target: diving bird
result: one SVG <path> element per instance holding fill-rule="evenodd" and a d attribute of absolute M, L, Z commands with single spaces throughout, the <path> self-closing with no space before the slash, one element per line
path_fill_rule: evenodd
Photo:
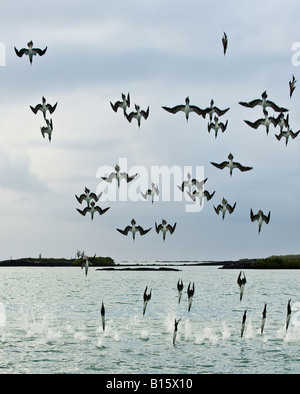
<path fill-rule="evenodd" d="M 278 119 L 271 116 L 269 116 L 267 111 L 265 109 L 264 112 L 264 118 L 260 118 L 258 119 L 254 122 L 252 122 L 248 120 L 244 120 L 246 124 L 247 124 L 251 127 L 256 129 L 261 125 L 266 127 L 266 132 L 268 136 L 270 126 L 271 124 L 275 126 L 276 127 L 278 123 Z"/>
<path fill-rule="evenodd" d="M 223 204 L 219 204 L 216 208 L 214 205 L 214 208 L 215 212 L 219 215 L 220 212 L 222 212 L 222 219 L 224 220 L 226 212 L 227 211 L 228 211 L 230 215 L 234 210 L 236 206 L 236 201 L 233 206 L 230 205 L 224 197 L 223 196 L 222 203 Z"/>
<path fill-rule="evenodd" d="M 23 48 L 19 50 L 16 49 L 16 47 L 14 47 L 16 53 L 18 57 L 22 57 L 24 54 L 28 56 L 29 58 L 30 64 L 32 65 L 33 56 L 37 55 L 41 56 L 45 54 L 47 50 L 47 46 L 44 50 L 42 50 L 38 48 L 33 48 L 33 42 L 31 41 L 27 43 L 28 49 L 27 48 Z"/>
<path fill-rule="evenodd" d="M 105 330 L 105 309 L 103 301 L 102 302 L 101 310 L 101 314 L 102 326 L 104 332 Z"/>
<path fill-rule="evenodd" d="M 118 164 L 116 164 L 115 168 L 115 172 L 113 172 L 107 177 L 102 177 L 102 179 L 109 183 L 110 183 L 115 179 L 117 180 L 117 184 L 118 188 L 120 187 L 120 183 L 121 179 L 125 179 L 127 183 L 133 180 L 138 174 L 136 173 L 135 175 L 131 176 L 130 176 L 125 172 L 120 172 L 120 168 Z"/>
<path fill-rule="evenodd" d="M 186 120 L 188 121 L 190 112 L 194 112 L 197 113 L 199 115 L 203 115 L 204 113 L 204 111 L 198 107 L 194 105 L 190 105 L 190 101 L 189 97 L 186 97 L 185 102 L 186 103 L 182 105 L 178 105 L 174 107 L 169 107 L 163 106 L 162 108 L 167 111 L 173 114 L 175 114 L 180 111 L 183 111 L 185 114 Z"/>
<path fill-rule="evenodd" d="M 80 195 L 79 198 L 76 194 L 75 196 L 77 200 L 80 204 L 84 201 L 86 201 L 88 207 L 90 206 L 90 202 L 93 200 L 96 202 L 101 198 L 102 192 L 97 196 L 94 192 L 91 192 L 86 186 L 85 188 L 85 192 Z"/>
<path fill-rule="evenodd" d="M 141 110 L 139 105 L 135 104 L 135 113 L 134 111 L 128 114 L 125 113 L 125 115 L 128 121 L 131 122 L 133 118 L 137 119 L 138 125 L 140 128 L 142 116 L 145 119 L 147 119 L 149 115 L 149 106 L 145 112 L 145 110 Z"/>
<path fill-rule="evenodd" d="M 181 319 L 181 318 L 178 320 L 177 321 L 175 317 L 174 329 L 173 336 L 173 345 L 175 345 L 177 333 L 178 331 L 178 325 Z"/>
<path fill-rule="evenodd" d="M 163 235 L 163 241 L 165 241 L 165 239 L 167 231 L 169 231 L 171 235 L 175 231 L 176 225 L 178 223 L 176 223 L 172 226 L 169 224 L 167 224 L 167 221 L 163 219 L 162 218 L 162 223 L 158 225 L 157 224 L 155 221 L 155 226 L 157 234 L 161 231 L 162 231 Z"/>
<path fill-rule="evenodd" d="M 96 206 L 94 201 L 91 201 L 90 206 L 85 207 L 83 210 L 76 208 L 79 213 L 84 216 L 89 212 L 91 215 L 91 220 L 93 220 L 95 212 L 98 212 L 101 216 L 111 208 L 109 207 L 103 209 L 98 206 Z"/>
<path fill-rule="evenodd" d="M 240 301 L 242 301 L 242 299 L 244 291 L 244 287 L 246 283 L 246 279 L 244 271 L 243 274 L 243 279 L 241 275 L 242 275 L 242 272 L 241 270 L 237 279 L 237 284 L 239 285 L 240 291 Z"/>
<path fill-rule="evenodd" d="M 261 230 L 262 224 L 264 221 L 267 225 L 269 223 L 270 219 L 270 214 L 271 212 L 269 210 L 268 216 L 264 215 L 262 210 L 259 210 L 257 214 L 253 214 L 253 211 L 251 207 L 250 213 L 250 217 L 252 222 L 256 220 L 258 221 L 258 231 L 260 234 Z"/>
<path fill-rule="evenodd" d="M 285 118 L 283 113 L 280 113 L 276 119 L 275 117 L 276 125 L 275 127 L 279 126 L 280 130 L 280 132 L 283 131 L 284 127 L 289 127 L 289 115 L 287 114 L 286 118 Z"/>
<path fill-rule="evenodd" d="M 229 161 L 224 161 L 220 163 L 211 162 L 211 164 L 218 168 L 222 170 L 223 169 L 226 167 L 228 167 L 230 172 L 230 176 L 232 176 L 233 169 L 236 168 L 243 172 L 247 171 L 252 170 L 253 167 L 244 166 L 237 162 L 234 162 L 233 160 L 234 156 L 230 153 L 228 156 Z"/>
<path fill-rule="evenodd" d="M 152 181 L 151 188 L 152 189 L 148 189 L 145 193 L 141 192 L 141 193 L 145 200 L 149 196 L 151 196 L 151 200 L 153 204 L 155 195 L 159 196 L 159 190 L 157 185 L 155 185 Z"/>
<path fill-rule="evenodd" d="M 183 285 L 182 278 L 180 281 L 179 279 L 177 283 L 178 297 L 178 303 L 180 303 L 182 295 L 182 291 L 184 286 Z"/>
<path fill-rule="evenodd" d="M 208 131 L 209 133 L 212 129 L 215 130 L 215 138 L 217 138 L 218 130 L 221 130 L 223 133 L 226 129 L 228 124 L 228 119 L 225 123 L 219 122 L 219 121 L 217 116 L 214 117 L 214 122 L 208 123 Z"/>
<path fill-rule="evenodd" d="M 190 282 L 187 289 L 188 301 L 188 311 L 189 313 L 192 305 L 192 303 L 195 290 L 194 282 L 193 281 L 193 286 L 191 286 L 191 282 Z"/>
<path fill-rule="evenodd" d="M 250 108 L 252 108 L 258 105 L 261 105 L 264 111 L 267 107 L 271 107 L 274 111 L 279 112 L 286 112 L 289 110 L 288 109 L 281 107 L 278 106 L 273 102 L 269 100 L 267 100 L 267 93 L 268 92 L 264 91 L 261 96 L 262 98 L 260 99 L 256 99 L 249 102 L 239 102 L 240 105 Z"/>
<path fill-rule="evenodd" d="M 45 119 L 46 121 L 47 126 L 40 127 L 41 133 L 43 137 L 44 138 L 45 138 L 45 134 L 49 134 L 48 135 L 49 142 L 51 142 L 51 140 L 53 129 L 53 124 L 52 119 L 48 120 L 49 119 Z"/>
<path fill-rule="evenodd" d="M 133 237 L 133 240 L 135 240 L 135 236 L 137 232 L 139 232 L 141 236 L 146 234 L 147 233 L 151 230 L 151 228 L 144 230 L 140 225 L 136 226 L 136 222 L 133 218 L 131 221 L 131 225 L 126 226 L 124 230 L 120 229 L 117 228 L 117 232 L 118 231 L 122 234 L 127 236 L 129 232 L 131 232 Z"/>
<path fill-rule="evenodd" d="M 292 80 L 289 81 L 290 97 L 291 98 L 296 86 L 295 85 L 296 81 L 297 82 L 294 75 L 292 75 Z"/>
<path fill-rule="evenodd" d="M 205 118 L 207 114 L 208 116 L 209 114 L 209 119 L 211 122 L 213 118 L 213 114 L 216 113 L 219 117 L 225 114 L 230 108 L 230 107 L 227 108 L 223 110 L 219 108 L 214 105 L 214 101 L 215 100 L 211 99 L 210 106 L 202 110 L 202 117 Z"/>
<path fill-rule="evenodd" d="M 148 286 L 146 286 L 143 297 L 144 304 L 143 305 L 143 315 L 145 314 L 147 306 L 148 303 L 151 298 L 151 296 L 152 288 L 148 294 L 147 293 Z"/>
<path fill-rule="evenodd" d="M 264 329 L 266 317 L 266 309 L 267 305 L 265 302 L 264 307 L 262 314 L 261 330 L 261 334 L 262 334 Z"/>
<path fill-rule="evenodd" d="M 116 112 L 117 112 L 119 108 L 123 109 L 124 116 L 126 117 L 126 111 L 130 106 L 130 96 L 128 92 L 127 98 L 122 92 L 122 101 L 117 101 L 113 104 L 114 103 L 110 102 L 112 109 Z"/>
<path fill-rule="evenodd" d="M 84 254 L 86 253 L 82 252 L 81 259 L 81 268 L 83 269 L 85 266 L 85 275 L 87 276 L 89 265 L 93 265 L 92 264 L 90 261 L 90 260 L 94 261 L 96 257 L 96 254 L 91 258 Z"/>
<path fill-rule="evenodd" d="M 203 179 L 205 180 L 199 181 L 193 178 L 192 177 L 190 173 L 188 173 L 187 176 L 187 180 L 183 181 L 180 187 L 178 184 L 178 186 L 179 190 L 184 191 L 184 190 L 186 187 L 188 188 L 190 193 L 191 193 L 192 186 L 195 185 L 198 189 L 199 191 L 203 186 L 205 182 L 206 182 L 208 178 Z"/>
<path fill-rule="evenodd" d="M 283 136 L 286 140 L 285 143 L 287 147 L 287 145 L 290 137 L 293 139 L 297 137 L 300 132 L 300 130 L 296 131 L 298 132 L 293 132 L 289 124 L 289 114 L 284 121 L 285 124 L 287 128 L 285 131 L 283 128 L 281 129 L 279 135 L 275 134 L 275 137 L 280 141 Z"/>
<path fill-rule="evenodd" d="M 224 55 L 225 56 L 227 50 L 228 44 L 228 38 L 225 32 L 224 33 L 224 34 L 222 38 L 222 42 Z"/>
<path fill-rule="evenodd" d="M 247 315 L 246 317 L 247 310 L 244 310 L 244 312 L 242 320 L 241 335 L 242 338 L 244 332 L 246 319 Z"/>
<path fill-rule="evenodd" d="M 290 321 L 291 315 L 291 308 L 290 304 L 291 300 L 290 298 L 288 301 L 287 309 L 286 324 L 286 330 L 288 329 Z"/>
<path fill-rule="evenodd" d="M 192 200 L 195 201 L 197 197 L 198 198 L 200 203 L 200 206 L 202 206 L 202 203 L 205 196 L 208 202 L 214 195 L 215 194 L 215 190 L 214 192 L 210 194 L 207 190 L 203 190 L 203 188 L 199 189 L 201 190 L 194 190 L 193 193 L 187 192 L 187 193 Z"/>
<path fill-rule="evenodd" d="M 32 111 L 33 111 L 36 115 L 38 111 L 41 111 L 43 114 L 45 120 L 46 118 L 46 113 L 48 110 L 51 115 L 55 110 L 58 103 L 57 101 L 53 106 L 48 103 L 46 103 L 46 100 L 44 96 L 42 98 L 42 102 L 41 104 L 37 104 L 35 107 L 31 106 L 30 107 Z"/>

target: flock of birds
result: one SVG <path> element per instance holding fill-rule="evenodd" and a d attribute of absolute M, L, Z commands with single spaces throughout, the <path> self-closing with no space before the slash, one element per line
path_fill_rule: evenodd
<path fill-rule="evenodd" d="M 280 141 L 283 137 L 287 146 L 289 140 L 297 137 L 300 131 L 293 132 L 289 123 L 288 109 L 279 106 L 268 99 L 267 91 L 263 91 L 261 98 L 246 102 L 239 102 L 240 105 L 250 109 L 260 105 L 264 115 L 255 121 L 244 120 L 246 124 L 252 128 L 257 129 L 261 126 L 265 127 L 267 135 L 269 134 L 270 126 L 279 127 L 279 134 L 274 135 Z M 192 112 L 205 118 L 210 117 L 207 127 L 209 133 L 214 130 L 216 139 L 220 129 L 223 134 L 228 127 L 228 120 L 221 122 L 220 117 L 226 114 L 230 108 L 221 109 L 216 106 L 212 99 L 209 107 L 203 109 L 195 105 L 190 105 L 190 98 L 186 96 L 185 103 L 171 107 L 161 107 L 166 111 L 172 114 L 183 112 L 187 121 Z M 149 107 L 145 110 L 135 103 L 135 111 L 129 112 L 130 104 L 130 95 L 121 94 L 122 99 L 114 103 L 110 102 L 111 107 L 115 113 L 121 108 L 125 119 L 130 122 L 135 118 L 140 129 L 142 119 L 147 120 L 149 113 Z M 84 216 L 89 212 L 92 221 L 96 212 L 102 215 L 108 211 L 110 207 L 102 209 L 96 203 L 100 200 L 102 192 L 99 196 L 85 187 L 84 193 L 79 196 L 75 195 L 77 201 L 81 204 L 85 201 L 87 206 L 82 210 L 77 208 L 78 212 Z M 188 187 L 188 194 L 194 201 L 198 197 L 201 205 L 204 198 L 210 200 L 216 192 L 210 193 L 203 188 L 207 178 L 201 181 L 193 179 L 189 173 L 187 178 L 178 187 L 182 192 Z M 58 103 L 51 105 L 42 96 L 42 103 L 30 108 L 36 114 L 40 110 L 47 125 L 40 128 L 43 138 L 48 134 L 49 143 L 51 140 L 53 125 L 52 118 L 47 119 L 47 111 L 51 115 L 55 110 Z M 211 162 L 212 165 L 221 170 L 228 168 L 231 178 L 234 169 L 244 172 L 252 170 L 252 166 L 245 166 L 233 160 L 234 156 L 229 152 L 228 159 L 219 163 Z M 115 180 L 119 189 L 121 180 L 125 179 L 127 183 L 132 181 L 139 174 L 129 175 L 121 170 L 117 164 L 114 171 L 107 177 L 101 178 L 109 184 Z M 19 50 L 14 48 L 17 56 L 27 55 L 31 64 L 35 55 L 43 56 L 48 49 L 34 48 L 31 40 L 26 47 Z M 147 234 L 152 228 L 145 229 L 136 223 L 135 219 L 132 219 L 130 224 L 123 229 L 116 228 L 121 234 L 126 235 L 131 232 L 134 241 L 137 231 L 141 235 Z M 250 213 L 251 222 L 258 221 L 258 232 L 260 233 L 263 222 L 269 224 L 271 211 L 266 216 L 260 209 L 255 215 L 251 208 Z M 224 220 L 226 212 L 233 213 L 236 206 L 236 202 L 231 206 L 224 197 L 221 204 L 213 207 L 217 214 L 222 213 L 222 219 Z M 164 242 L 167 232 L 173 234 L 177 224 L 170 225 L 163 219 L 161 224 L 155 223 L 156 233 L 162 232 Z M 158 186 L 153 183 L 151 187 L 142 194 L 146 200 L 150 195 L 153 204 L 154 197 L 159 195 Z M 187 289 L 188 301 L 188 311 L 191 310 L 195 287 L 190 281 Z M 245 274 L 240 273 L 237 280 L 240 290 L 240 302 L 242 300 L 246 279 Z M 144 292 L 143 316 L 146 311 L 147 305 L 151 298 L 152 290 L 148 293 L 147 285 Z M 85 274 L 87 274 L 91 258 L 82 253 L 82 268 L 85 267 Z M 222 38 L 223 52 L 225 57 L 228 47 L 228 38 L 225 32 Z M 286 330 L 288 329 L 291 315 L 290 299 L 288 301 L 286 323 Z M 175 319 L 173 339 L 173 344 L 175 344 L 180 319 Z M 296 80 L 294 74 L 289 84 L 291 98 L 295 88 Z M 183 284 L 179 279 L 177 284 L 179 304 L 182 296 Z M 261 331 L 263 333 L 266 317 L 266 310 L 267 304 L 265 304 L 262 314 Z M 105 331 L 105 308 L 102 301 L 101 313 L 103 329 Z M 245 326 L 247 310 L 244 310 L 242 321 L 241 336 L 243 336 Z M 268 115 L 271 108 L 278 116 Z M 196 186 L 196 190 L 192 191 L 192 186 Z"/>
<path fill-rule="evenodd" d="M 247 108 L 262 107 L 263 117 L 253 121 L 245 120 L 246 124 L 255 129 L 264 126 L 268 135 L 271 125 L 280 129 L 279 134 L 274 134 L 279 141 L 284 137 L 287 146 L 289 138 L 296 139 L 300 131 L 293 132 L 289 123 L 289 115 L 284 115 L 289 110 L 279 106 L 268 99 L 267 91 L 263 91 L 261 98 L 246 102 L 239 102 L 239 104 Z M 164 110 L 172 114 L 184 112 L 187 122 L 191 111 L 204 118 L 209 117 L 208 132 L 214 130 L 216 139 L 219 131 L 225 132 L 229 121 L 221 122 L 219 118 L 227 113 L 230 108 L 221 109 L 216 106 L 212 99 L 208 108 L 202 108 L 190 104 L 190 98 L 186 96 L 185 103 L 172 107 L 162 106 Z M 135 118 L 140 129 L 142 118 L 147 119 L 149 115 L 149 107 L 145 110 L 141 109 L 140 105 L 135 104 L 135 111 L 129 111 L 131 101 L 129 93 L 126 95 L 122 93 L 121 100 L 109 103 L 114 112 L 123 111 L 124 118 L 130 122 Z M 188 173 L 188 179 L 178 186 L 183 192 L 187 186 L 189 196 L 194 202 L 198 197 L 201 206 L 204 198 L 210 200 L 216 192 L 210 193 L 202 188 L 207 179 L 201 181 L 194 179 Z M 97 196 L 85 186 L 85 193 L 76 198 L 79 203 L 86 201 L 87 205 L 84 209 L 76 209 L 84 217 L 88 212 L 93 220 L 96 212 L 102 215 L 108 211 L 110 207 L 103 209 L 95 204 L 101 199 L 101 194 Z M 53 120 L 46 117 L 48 111 L 50 115 L 55 111 L 57 103 L 50 106 L 42 96 L 42 103 L 35 106 L 29 106 L 35 114 L 40 110 L 47 125 L 40 128 L 43 137 L 47 134 L 50 143 L 53 129 Z M 252 170 L 253 167 L 243 165 L 233 160 L 234 156 L 229 152 L 228 159 L 219 163 L 211 162 L 212 165 L 221 170 L 228 168 L 231 177 L 234 169 L 244 172 Z M 123 178 L 128 184 L 139 174 L 129 175 L 121 170 L 117 164 L 114 171 L 107 177 L 101 178 L 110 183 L 116 179 L 118 189 Z M 26 48 L 19 49 L 14 48 L 17 56 L 27 55 L 31 64 L 35 55 L 43 56 L 47 50 L 33 47 L 33 42 L 29 41 Z M 131 223 L 123 229 L 117 229 L 121 234 L 126 235 L 131 231 L 134 241 L 137 231 L 141 235 L 147 234 L 151 229 L 144 229 L 141 225 L 136 226 L 136 221 L 132 218 Z M 236 206 L 236 202 L 232 205 L 223 197 L 221 203 L 213 207 L 217 215 L 221 212 L 223 221 L 227 212 L 232 215 Z M 258 232 L 261 232 L 262 222 L 269 224 L 271 211 L 266 214 L 261 210 L 254 214 L 251 207 L 250 214 L 251 221 L 258 221 Z M 164 218 L 159 226 L 155 223 L 156 233 L 162 232 L 164 241 L 167 230 L 171 234 L 175 231 L 176 223 L 170 226 Z M 159 195 L 158 186 L 152 183 L 151 187 L 141 195 L 146 199 L 150 196 L 153 204 L 155 196 Z M 290 99 L 296 87 L 296 80 L 294 74 L 289 82 Z M 228 47 L 228 38 L 225 32 L 222 38 L 223 52 L 225 57 Z M 276 117 L 269 115 L 269 108 L 280 114 Z M 196 188 L 192 193 L 191 188 L 194 184 Z"/>

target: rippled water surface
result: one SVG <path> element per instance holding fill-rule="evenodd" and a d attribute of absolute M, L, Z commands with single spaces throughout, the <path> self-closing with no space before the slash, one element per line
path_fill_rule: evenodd
<path fill-rule="evenodd" d="M 0 271 L 1 312 L 0 317 L 0 373 L 104 373 L 108 374 L 135 373 L 182 374 L 216 373 L 300 373 L 300 286 L 300 272 L 296 270 L 245 270 L 247 281 L 242 302 L 239 301 L 239 289 L 236 281 L 239 270 L 222 270 L 215 267 L 178 267 L 182 271 L 101 271 L 90 267 L 87 277 L 80 268 L 40 268 L 24 267 L 20 268 L 2 267 Z M 191 312 L 187 311 L 187 286 L 189 282 L 195 282 L 195 292 Z M 143 293 L 146 286 L 152 289 L 152 297 L 143 316 Z M 287 332 L 285 328 L 287 301 L 292 298 L 292 319 Z M 259 334 L 264 303 L 267 303 L 267 318 L 263 335 Z M 103 333 L 100 312 L 102 299 L 106 309 L 106 328 Z M 179 278 L 183 279 L 184 287 L 182 298 L 179 304 L 176 285 Z M 172 342 L 175 318 L 180 319 L 175 347 Z M 240 337 L 243 310 L 247 308 L 247 317 L 244 335 Z"/>

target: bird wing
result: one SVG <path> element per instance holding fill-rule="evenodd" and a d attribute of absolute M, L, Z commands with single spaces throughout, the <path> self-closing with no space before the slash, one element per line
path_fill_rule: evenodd
<path fill-rule="evenodd" d="M 173 108 L 163 106 L 162 108 L 169 112 L 174 114 L 180 111 L 181 110 L 183 111 L 185 107 L 186 106 L 180 105 L 176 105 L 178 106 L 172 107 Z"/>
<path fill-rule="evenodd" d="M 116 178 L 116 173 L 113 173 L 113 172 L 107 177 L 101 177 L 102 179 L 110 183 L 112 182 L 112 180 Z"/>
<path fill-rule="evenodd" d="M 175 223 L 172 227 L 169 223 L 167 226 L 168 231 L 169 229 L 170 234 L 171 234 L 175 231 L 176 225 L 178 223 Z"/>
<path fill-rule="evenodd" d="M 124 230 L 122 230 L 117 228 L 117 232 L 118 230 L 121 234 L 126 235 L 127 235 L 130 230 L 131 232 L 132 227 L 131 226 L 127 226 L 127 228 L 126 226 Z"/>
<path fill-rule="evenodd" d="M 85 210 L 81 210 L 77 208 L 77 210 L 81 215 L 85 216 L 88 211 L 89 213 L 90 209 L 91 208 L 87 207 L 85 208 L 83 209 Z"/>
<path fill-rule="evenodd" d="M 140 226 L 136 226 L 136 230 L 140 232 L 141 235 L 143 235 L 147 233 L 152 229 L 150 228 L 145 230 Z"/>
<path fill-rule="evenodd" d="M 208 178 L 205 178 L 205 179 L 199 182 L 198 180 L 194 179 L 192 179 L 192 184 L 196 185 L 196 187 L 200 190 L 203 186 L 205 182 L 206 182 Z"/>
<path fill-rule="evenodd" d="M 141 114 L 144 118 L 145 119 L 147 119 L 149 115 L 149 106 L 146 111 L 143 110 L 140 112 Z"/>
<path fill-rule="evenodd" d="M 250 167 L 244 166 L 237 162 L 232 163 L 234 164 L 234 167 L 238 168 L 240 171 L 245 172 L 243 171 L 248 171 L 254 168 L 252 167 Z"/>
<path fill-rule="evenodd" d="M 30 107 L 32 111 L 36 114 L 37 114 L 37 111 L 42 109 L 42 105 L 41 104 L 37 104 L 35 107 L 31 106 Z"/>
<path fill-rule="evenodd" d="M 264 215 L 263 213 L 262 218 L 264 220 L 266 224 L 268 224 L 270 219 L 270 212 L 269 210 L 268 216 Z"/>
<path fill-rule="evenodd" d="M 297 132 L 294 132 L 290 131 L 290 136 L 291 134 L 292 139 L 296 138 L 300 131 L 299 129 Z"/>
<path fill-rule="evenodd" d="M 228 164 L 228 161 L 224 161 L 224 162 L 218 164 L 218 163 L 211 162 L 211 164 L 220 169 L 224 169 Z"/>
<path fill-rule="evenodd" d="M 223 206 L 220 204 L 216 207 L 214 205 L 214 209 L 217 214 L 219 214 L 219 213 Z"/>
<path fill-rule="evenodd" d="M 14 47 L 16 53 L 18 57 L 22 57 L 23 55 L 28 53 L 28 49 L 23 48 L 19 50 L 18 50 Z"/>
<path fill-rule="evenodd" d="M 262 119 L 259 119 L 254 122 L 248 121 L 249 120 L 244 120 L 246 124 L 247 124 L 251 127 L 257 129 L 260 125 L 264 124 L 264 119 L 260 118 Z"/>
<path fill-rule="evenodd" d="M 216 112 L 218 116 L 221 116 L 225 114 L 230 108 L 231 107 L 225 108 L 227 109 L 222 110 L 217 107 L 213 107 L 214 111 Z"/>
<path fill-rule="evenodd" d="M 197 191 L 192 192 L 194 193 L 192 194 L 188 191 L 187 193 L 194 202 L 196 199 L 196 195 L 195 192 Z"/>
<path fill-rule="evenodd" d="M 206 114 L 206 111 L 205 110 L 193 105 L 189 106 L 190 110 L 190 111 L 196 112 L 198 115 L 202 115 L 202 116 Z"/>
<path fill-rule="evenodd" d="M 51 115 L 55 110 L 58 103 L 56 101 L 56 104 L 52 106 L 53 105 L 47 104 L 47 108 L 49 111 Z"/>
<path fill-rule="evenodd" d="M 223 133 L 226 129 L 228 124 L 228 119 L 224 125 L 224 123 L 220 123 L 219 125 Z"/>
<path fill-rule="evenodd" d="M 273 107 L 271 108 L 277 112 L 287 112 L 288 110 L 288 109 L 277 106 L 275 103 L 269 100 L 267 100 L 266 103 L 268 106 Z"/>
<path fill-rule="evenodd" d="M 254 100 L 253 100 L 249 102 L 239 102 L 239 104 L 246 107 L 251 108 L 255 107 L 257 105 L 261 104 L 261 99 L 256 99 Z"/>
<path fill-rule="evenodd" d="M 47 49 L 47 47 L 43 50 L 42 50 L 38 48 L 33 48 L 34 51 L 40 56 L 44 55 L 46 53 Z"/>
<path fill-rule="evenodd" d="M 209 192 L 205 190 L 204 193 L 204 194 L 206 197 L 208 201 L 214 196 L 215 192 L 214 190 L 214 192 L 210 194 Z"/>
<path fill-rule="evenodd" d="M 161 231 L 163 227 L 162 224 L 157 225 L 156 221 L 155 224 L 156 231 L 158 234 L 160 230 Z"/>
<path fill-rule="evenodd" d="M 233 206 L 232 206 L 229 204 L 226 205 L 227 208 L 230 214 L 233 212 L 236 206 L 236 204 L 235 202 Z"/>
<path fill-rule="evenodd" d="M 111 101 L 110 103 L 112 108 L 116 113 L 119 107 L 120 107 L 122 103 L 121 101 L 117 101 L 117 103 L 116 101 L 114 105 Z"/>
<path fill-rule="evenodd" d="M 78 197 L 76 194 L 75 196 L 78 202 L 81 204 L 86 196 L 85 194 L 82 194 Z"/>
<path fill-rule="evenodd" d="M 106 211 L 110 209 L 110 207 L 102 209 L 101 207 L 97 206 L 94 207 L 95 211 L 96 211 L 101 215 L 105 213 Z"/>
<path fill-rule="evenodd" d="M 260 215 L 255 214 L 257 215 L 254 215 L 252 209 L 250 211 L 250 217 L 252 222 L 255 222 L 253 221 L 258 220 L 259 216 Z"/>

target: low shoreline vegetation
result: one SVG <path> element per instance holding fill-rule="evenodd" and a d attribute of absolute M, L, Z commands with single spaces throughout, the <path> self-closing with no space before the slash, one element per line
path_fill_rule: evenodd
<path fill-rule="evenodd" d="M 52 267 L 62 266 L 60 267 L 67 266 L 65 267 L 74 266 L 81 266 L 82 262 L 81 258 L 76 259 L 56 258 L 32 258 L 30 257 L 28 258 L 12 259 L 0 261 L 0 267 L 3 266 L 45 266 L 49 267 L 54 266 Z M 114 260 L 110 257 L 95 257 L 90 265 L 95 266 L 114 266 L 115 264 Z"/>

